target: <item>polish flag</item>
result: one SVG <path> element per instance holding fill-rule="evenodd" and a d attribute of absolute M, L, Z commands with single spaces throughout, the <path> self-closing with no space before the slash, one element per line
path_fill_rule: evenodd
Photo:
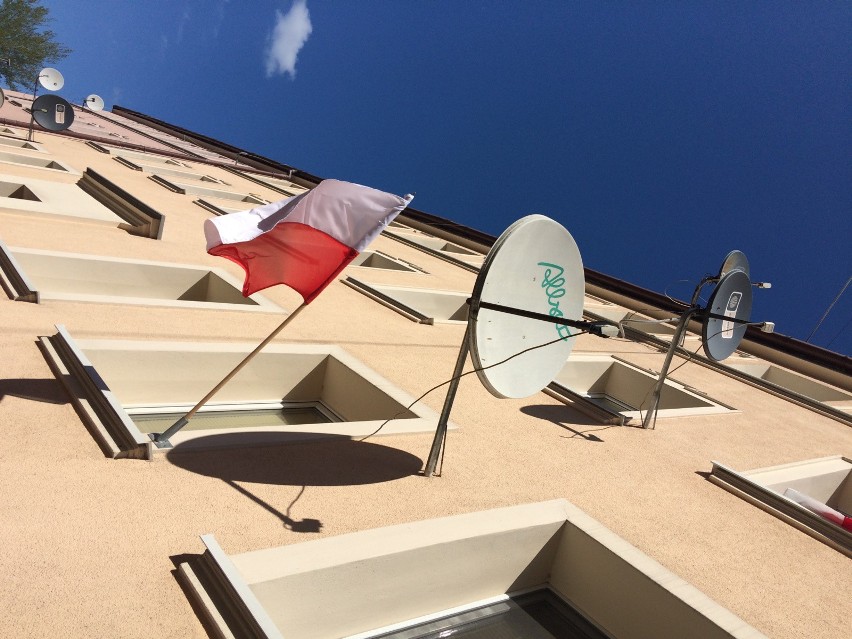
<path fill-rule="evenodd" d="M 815 499 L 791 488 L 787 488 L 784 493 L 783 496 L 797 503 L 812 512 L 813 512 L 851 532 L 852 532 L 852 518 L 839 511 L 838 511 Z"/>
<path fill-rule="evenodd" d="M 308 304 L 407 206 L 413 196 L 401 197 L 360 185 L 336 180 L 324 180 L 315 188 L 303 194 L 259 207 L 206 220 L 204 226 L 208 253 L 227 258 L 242 266 L 245 272 L 243 295 L 247 296 L 274 285 L 284 284 L 296 290 Z"/>

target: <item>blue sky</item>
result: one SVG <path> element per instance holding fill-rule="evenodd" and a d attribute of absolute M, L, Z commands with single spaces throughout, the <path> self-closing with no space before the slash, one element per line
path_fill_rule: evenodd
<path fill-rule="evenodd" d="M 806 340 L 852 274 L 852 108 L 852 4 L 845 2 L 591 2 L 318 1 L 227 0 L 49 0 L 54 32 L 75 53 L 57 65 L 67 80 L 61 95 L 75 102 L 94 92 L 106 100 L 189 128 L 325 177 L 355 181 L 400 194 L 416 190 L 415 207 L 496 234 L 525 214 L 542 213 L 562 222 L 575 237 L 587 266 L 684 300 L 704 274 L 715 272 L 731 248 L 748 254 L 753 279 L 773 282 L 771 291 L 755 291 L 754 320 L 775 320 L 778 332 Z M 811 342 L 847 354 L 852 353 L 852 284 L 816 331 Z"/>

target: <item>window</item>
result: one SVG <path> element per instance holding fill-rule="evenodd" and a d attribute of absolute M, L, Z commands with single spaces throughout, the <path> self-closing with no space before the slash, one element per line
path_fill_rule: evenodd
<path fill-rule="evenodd" d="M 207 182 L 231 186 L 226 183 L 216 178 L 205 174 L 197 173 L 153 163 L 147 163 L 141 160 L 137 160 L 131 161 L 118 155 L 115 160 L 131 169 L 148 173 L 154 173 L 163 176 L 168 176 L 175 177 L 181 180 L 185 180 Z"/>
<path fill-rule="evenodd" d="M 28 301 L 63 300 L 226 310 L 281 312 L 281 308 L 260 296 L 244 298 L 241 293 L 242 283 L 225 271 L 215 268 L 28 249 L 8 248 L 0 245 L 4 252 L 12 256 L 19 269 L 18 276 L 31 283 L 32 290 L 19 292 L 18 298 Z"/>
<path fill-rule="evenodd" d="M 292 181 L 281 178 L 277 178 L 269 176 L 241 171 L 233 171 L 247 179 L 270 188 L 279 192 L 285 196 L 296 196 L 304 193 L 309 189 Z"/>
<path fill-rule="evenodd" d="M 852 497 L 852 460 L 840 455 L 744 471 L 737 471 L 714 461 L 710 479 L 718 485 L 783 520 L 793 524 L 808 534 L 852 558 Z"/>
<path fill-rule="evenodd" d="M 231 555 L 225 553 L 211 534 L 201 537 L 207 552 L 180 564 L 178 572 L 190 597 L 204 610 L 206 619 L 218 619 L 215 636 L 239 635 L 238 628 L 255 628 L 265 637 L 345 637 L 349 639 L 465 637 L 645 637 L 707 637 L 739 639 L 762 637 L 756 630 L 563 499 L 421 521 Z M 487 624 L 503 616 L 504 626 Z"/>
<path fill-rule="evenodd" d="M 652 371 L 648 371 L 615 357 L 593 354 L 583 354 L 574 352 L 569 358 L 567 363 L 545 391 L 560 399 L 568 399 L 580 410 L 606 423 L 625 424 L 641 420 L 641 413 L 649 406 L 652 390 L 659 376 Z M 657 415 L 661 418 L 722 413 L 732 412 L 731 408 L 671 379 L 667 379 L 664 384 Z"/>
<path fill-rule="evenodd" d="M 676 326 L 671 323 L 652 319 L 625 308 L 613 305 L 584 305 L 584 314 L 596 320 L 605 320 L 617 324 L 623 329 L 630 329 L 652 335 L 660 339 L 670 342 L 676 331 Z M 686 334 L 685 339 L 693 342 L 697 348 L 700 336 Z"/>
<path fill-rule="evenodd" d="M 33 167 L 79 174 L 79 172 L 64 163 L 44 157 L 37 157 L 21 155 L 3 151 L 0 151 L 0 163 L 4 163 L 21 166 Z"/>
<path fill-rule="evenodd" d="M 88 167 L 76 185 L 84 192 L 102 204 L 120 218 L 123 222 L 119 224 L 120 228 L 131 234 L 154 239 L 161 239 L 166 218 L 162 214 Z"/>
<path fill-rule="evenodd" d="M 244 202 L 254 204 L 265 204 L 269 202 L 256 195 L 240 193 L 207 187 L 196 184 L 167 179 L 156 174 L 149 177 L 154 181 L 162 186 L 177 193 L 198 195 L 211 197 L 231 201 Z"/>
<path fill-rule="evenodd" d="M 0 145 L 14 147 L 28 150 L 43 151 L 36 143 L 23 140 L 4 138 L 6 137 L 0 137 Z M 8 129 L 0 132 L 9 131 Z"/>
<path fill-rule="evenodd" d="M 410 272 L 424 272 L 420 268 L 410 263 L 400 259 L 378 251 L 365 251 L 357 256 L 349 265 L 352 266 L 383 270 L 388 270 Z"/>
<path fill-rule="evenodd" d="M 381 434 L 434 432 L 438 415 L 338 347 L 329 345 L 270 344 L 245 366 L 199 413 L 200 417 L 169 440 L 179 450 L 228 446 L 265 445 L 321 437 L 364 437 L 383 425 Z M 60 326 L 57 335 L 40 340 L 53 368 L 63 383 L 72 385 L 71 395 L 105 452 L 114 457 L 148 457 L 157 451 L 146 432 L 155 432 L 176 415 L 182 416 L 242 360 L 258 343 L 196 343 L 95 340 L 75 340 Z"/>
<path fill-rule="evenodd" d="M 233 202 L 212 199 L 204 199 L 200 198 L 193 201 L 193 203 L 216 215 L 225 215 L 234 212 L 244 211 L 253 206 L 251 204 L 237 205 Z"/>
<path fill-rule="evenodd" d="M 417 231 L 410 232 L 406 229 L 396 228 L 392 230 L 388 227 L 382 234 L 395 240 L 414 247 L 475 272 L 479 270 L 485 256 L 475 251 L 449 241 Z"/>
<path fill-rule="evenodd" d="M 726 366 L 755 378 L 819 402 L 830 405 L 847 412 L 852 412 L 852 393 L 841 390 L 791 372 L 778 366 L 766 363 L 738 362 L 734 360 L 725 361 Z"/>
<path fill-rule="evenodd" d="M 140 226 L 137 230 L 121 224 L 129 219 L 136 220 L 130 214 L 135 210 L 142 212 L 143 206 L 131 208 L 128 201 L 120 199 L 121 192 L 114 192 L 115 209 L 106 206 L 91 195 L 98 191 L 90 187 L 99 187 L 111 193 L 106 180 L 102 183 L 97 181 L 98 175 L 89 168 L 76 185 L 28 178 L 22 181 L 19 177 L 0 174 L 0 211 L 29 216 L 37 215 L 51 218 L 64 217 L 78 222 L 82 221 L 122 228 L 132 233 L 143 234 L 147 231 L 154 232 L 161 228 L 150 223 L 148 227 Z M 146 206 L 148 220 L 160 215 Z"/>
<path fill-rule="evenodd" d="M 428 236 L 422 233 L 405 233 L 400 235 L 409 241 L 420 246 L 444 253 L 448 253 L 457 256 L 481 256 L 481 254 L 440 238 Z"/>
<path fill-rule="evenodd" d="M 346 277 L 343 283 L 412 320 L 425 324 L 444 323 L 463 323 L 467 321 L 468 313 L 467 299 L 471 297 L 469 293 L 443 291 L 372 284 L 365 283 L 352 277 Z"/>
<path fill-rule="evenodd" d="M 175 166 L 193 169 L 194 168 L 190 163 L 170 157 L 158 155 L 150 152 L 135 151 L 128 149 L 114 147 L 89 141 L 88 145 L 102 153 L 107 153 L 117 157 L 123 158 L 133 163 L 136 159 L 149 164 L 168 166 Z"/>
<path fill-rule="evenodd" d="M 464 637 L 470 639 L 488 639 L 492 637 L 520 637 L 524 639 L 552 639 L 556 637 L 569 637 L 573 639 L 611 639 L 572 606 L 548 589 L 541 589 L 531 593 L 515 596 L 497 602 L 469 608 L 460 613 L 443 616 L 437 619 L 411 624 L 398 631 L 383 632 L 371 635 L 375 639 L 440 639 L 450 636 Z"/>
<path fill-rule="evenodd" d="M 0 182 L 0 197 L 10 198 L 40 202 L 41 200 L 26 186 L 22 184 L 9 182 Z"/>

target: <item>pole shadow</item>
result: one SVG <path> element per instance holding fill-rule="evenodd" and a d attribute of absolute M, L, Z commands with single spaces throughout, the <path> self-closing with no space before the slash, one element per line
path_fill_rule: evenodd
<path fill-rule="evenodd" d="M 523 413 L 542 420 L 548 421 L 574 434 L 566 437 L 570 439 L 579 438 L 591 442 L 603 443 L 604 441 L 593 433 L 614 427 L 611 425 L 602 425 L 580 412 L 567 406 L 541 405 L 533 405 L 520 408 Z M 582 430 L 577 429 L 571 426 L 597 426 L 597 428 Z"/>

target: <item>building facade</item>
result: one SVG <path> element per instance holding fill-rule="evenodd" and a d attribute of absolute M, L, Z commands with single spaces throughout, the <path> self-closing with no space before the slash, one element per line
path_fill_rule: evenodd
<path fill-rule="evenodd" d="M 203 220 L 306 192 L 321 178 L 127 109 L 95 113 L 75 107 L 72 127 L 57 134 L 30 127 L 29 96 L 8 90 L 0 114 L 0 261 L 2 274 L 0 426 L 7 439 L 0 467 L 5 493 L 0 526 L 3 636 L 202 637 L 224 635 L 354 636 L 478 602 L 504 602 L 504 595 L 546 584 L 573 604 L 601 636 L 833 637 L 847 630 L 852 610 L 852 532 L 795 501 L 801 493 L 841 514 L 852 515 L 852 382 L 848 357 L 750 328 L 735 355 L 720 363 L 703 356 L 699 324 L 693 323 L 674 360 L 654 429 L 640 425 L 683 307 L 664 296 L 586 269 L 584 315 L 619 326 L 618 337 L 579 336 L 567 364 L 545 390 L 525 399 L 496 399 L 472 374 L 461 378 L 438 474 L 422 476 L 439 415 L 467 325 L 467 301 L 494 237 L 410 207 L 172 441 L 172 449 L 153 446 L 148 433 L 163 431 L 300 304 L 299 295 L 281 285 L 243 299 L 241 269 L 204 251 Z"/>

